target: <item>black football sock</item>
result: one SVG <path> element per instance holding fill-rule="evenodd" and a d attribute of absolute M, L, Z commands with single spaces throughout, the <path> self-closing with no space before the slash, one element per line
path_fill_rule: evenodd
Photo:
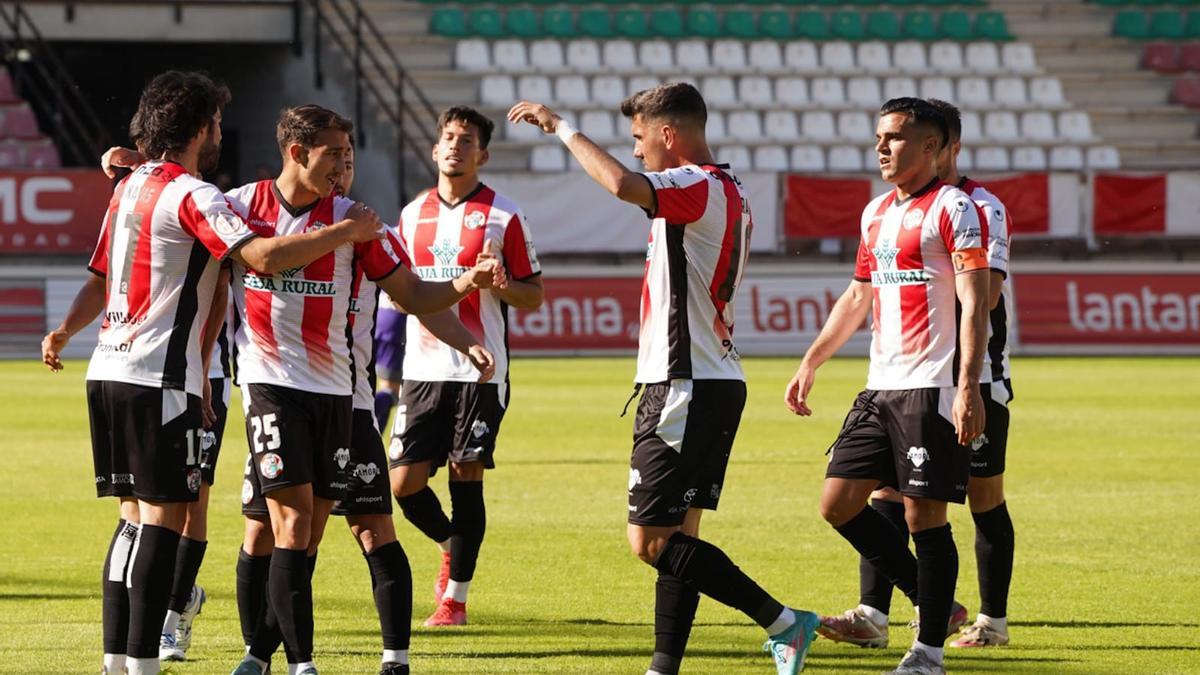
<path fill-rule="evenodd" d="M 272 603 L 269 591 L 270 580 L 268 575 L 267 604 L 255 631 L 249 652 L 253 657 L 269 662 L 272 655 L 282 644 L 288 663 L 301 663 L 303 659 L 298 659 L 295 651 L 284 640 L 278 616 Z M 311 580 L 314 573 L 317 560 L 317 553 L 307 558 L 307 573 L 311 590 Z M 269 561 L 274 557 L 268 556 Z"/>
<path fill-rule="evenodd" d="M 864 557 L 915 604 L 917 604 L 917 561 L 896 529 L 883 514 L 870 507 L 865 507 L 854 517 L 835 529 L 844 538 Z"/>
<path fill-rule="evenodd" d="M 958 556 L 950 525 L 946 525 L 911 533 L 917 553 L 918 571 L 918 602 L 920 609 L 920 628 L 917 638 L 924 645 L 940 648 L 945 641 L 953 602 L 958 570 Z"/>
<path fill-rule="evenodd" d="M 860 557 L 860 604 L 873 608 L 884 614 L 889 614 L 893 590 L 893 585 L 886 575 L 880 571 L 866 557 Z M 909 540 L 909 534 L 905 516 L 904 503 L 877 499 L 873 499 L 870 506 L 883 515 L 898 530 L 906 548 Z"/>
<path fill-rule="evenodd" d="M 779 618 L 784 606 L 772 597 L 733 563 L 723 551 L 708 542 L 676 532 L 667 541 L 653 566 L 661 573 L 673 575 L 700 592 L 728 606 L 740 610 L 765 629 Z"/>
<path fill-rule="evenodd" d="M 267 581 L 269 573 L 271 556 L 252 556 L 240 549 L 236 569 L 236 595 L 240 624 L 244 644 L 249 646 L 252 642 L 256 628 L 265 615 L 267 598 Z"/>
<path fill-rule="evenodd" d="M 206 551 L 207 542 L 195 540 L 187 537 L 181 537 L 176 555 L 173 582 L 169 609 L 176 612 L 181 613 L 188 602 Z"/>
<path fill-rule="evenodd" d="M 395 541 L 377 548 L 365 556 L 371 574 L 374 599 L 379 617 L 384 650 L 407 650 L 410 644 L 412 605 L 412 574 L 408 559 L 400 543 Z"/>
<path fill-rule="evenodd" d="M 166 614 L 180 534 L 165 527 L 143 524 L 138 538 L 136 553 L 130 567 L 128 592 L 129 598 L 129 629 L 126 652 L 129 658 L 157 658 L 161 631 Z"/>
<path fill-rule="evenodd" d="M 449 579 L 455 581 L 472 581 L 486 527 L 486 511 L 484 502 L 482 481 L 470 481 L 466 482 L 450 481 L 449 486 L 453 516 L 451 523 L 450 547 L 451 551 Z"/>
<path fill-rule="evenodd" d="M 655 647 L 650 666 L 650 670 L 667 675 L 677 675 L 686 647 L 695 617 L 699 601 L 699 593 L 679 578 L 660 571 L 656 581 L 655 608 Z"/>
<path fill-rule="evenodd" d="M 269 603 L 273 609 L 283 640 L 292 653 L 289 657 L 289 663 L 302 663 L 312 660 L 313 644 L 313 618 L 311 581 L 306 551 L 277 548 L 273 549 L 268 584 Z M 258 638 L 256 634 L 255 641 L 257 647 Z"/>
<path fill-rule="evenodd" d="M 102 579 L 102 604 L 103 648 L 105 654 L 125 654 L 128 641 L 129 615 L 129 601 L 126 581 L 129 570 L 129 563 L 138 531 L 138 524 L 120 519 L 114 533 L 105 560 Z"/>
<path fill-rule="evenodd" d="M 980 613 L 991 618 L 1006 618 L 1007 602 L 1013 567 L 1015 540 L 1013 525 L 1005 502 L 990 511 L 972 514 L 976 528 L 975 546 L 981 602 Z"/>
<path fill-rule="evenodd" d="M 438 543 L 446 542 L 451 536 L 451 522 L 446 516 L 436 495 L 427 485 L 421 490 L 413 494 L 396 499 L 406 518 L 410 522 L 429 538 Z"/>

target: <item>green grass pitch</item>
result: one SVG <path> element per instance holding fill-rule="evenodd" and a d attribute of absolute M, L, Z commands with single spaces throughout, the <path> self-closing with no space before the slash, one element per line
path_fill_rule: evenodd
<path fill-rule="evenodd" d="M 948 653 L 947 667 L 956 673 L 1200 673 L 1200 359 L 1027 359 L 1017 363 L 1007 491 L 1018 543 L 1009 621 L 1013 644 L 1006 648 Z M 501 438 L 497 469 L 487 475 L 488 531 L 471 597 L 469 627 L 433 631 L 418 626 L 431 609 L 437 550 L 397 514 L 397 529 L 413 563 L 415 594 L 411 659 L 415 673 L 644 673 L 652 646 L 653 571 L 631 556 L 624 541 L 625 493 L 632 416 L 617 417 L 630 390 L 632 359 L 517 359 L 512 400 Z M 36 363 L 0 363 L 0 673 L 89 673 L 100 669 L 100 565 L 116 518 L 115 503 L 94 499 L 83 382 L 86 363 L 74 360 L 56 377 Z M 781 404 L 794 359 L 747 359 L 750 399 L 728 473 L 721 511 L 706 516 L 702 531 L 781 601 L 825 613 L 843 610 L 857 602 L 856 559 L 851 549 L 817 515 L 817 501 L 828 447 L 866 373 L 861 359 L 834 360 L 819 373 L 810 420 L 795 419 Z M 242 654 L 234 597 L 234 568 L 242 529 L 238 506 L 246 437 L 235 397 L 210 514 L 210 545 L 199 579 L 209 594 L 187 662 L 173 667 L 178 674 L 227 674 Z M 380 646 L 367 569 L 345 526 L 334 521 L 327 532 L 315 578 L 316 659 L 324 674 L 376 673 Z M 760 630 L 735 611 L 704 600 L 684 664 L 686 673 L 772 673 Z M 807 662 L 812 673 L 867 673 L 893 668 L 911 638 L 908 604 L 897 594 L 892 617 L 892 647 L 874 652 L 818 640 Z M 960 552 L 959 598 L 974 612 L 978 607 L 971 521 L 966 507 L 954 507 L 951 516 Z M 442 475 L 432 482 L 447 503 Z"/>

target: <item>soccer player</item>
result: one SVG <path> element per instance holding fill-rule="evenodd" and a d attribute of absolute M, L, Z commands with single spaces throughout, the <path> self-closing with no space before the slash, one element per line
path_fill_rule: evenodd
<path fill-rule="evenodd" d="M 375 333 L 373 337 L 375 370 L 378 379 L 374 396 L 374 411 L 380 432 L 386 429 L 393 409 L 400 395 L 403 373 L 403 363 L 406 347 L 407 315 L 385 295 L 380 298 L 375 321 Z"/>
<path fill-rule="evenodd" d="M 942 652 L 956 584 L 958 557 L 947 516 L 948 502 L 963 503 L 967 489 L 969 444 L 983 431 L 984 411 L 979 385 L 987 327 L 987 231 L 968 195 L 938 179 L 936 159 L 948 136 L 945 119 L 938 110 L 919 98 L 890 99 L 881 109 L 875 138 L 882 176 L 894 189 L 870 201 L 863 213 L 855 275 L 786 388 L 785 403 L 798 416 L 812 415 L 807 401 L 818 367 L 833 355 L 871 314 L 873 334 L 867 388 L 858 395 L 833 446 L 821 501 L 822 517 L 919 606 L 922 618 L 917 638 L 894 672 L 906 674 L 944 674 Z M 898 489 L 903 496 L 907 523 L 917 547 L 915 560 L 896 528 L 867 502 L 870 495 L 881 483 Z M 961 305 L 961 318 L 956 320 L 956 299 Z"/>
<path fill-rule="evenodd" d="M 219 260 L 230 258 L 258 269 L 273 271 L 303 264 L 346 242 L 372 240 L 380 236 L 377 216 L 357 205 L 325 230 L 271 240 L 258 237 L 230 208 L 221 192 L 197 177 L 216 168 L 221 143 L 221 110 L 230 99 L 229 90 L 202 74 L 170 71 L 158 75 L 145 87 L 130 126 L 130 136 L 149 159 L 115 187 L 85 281 L 61 325 L 44 337 L 42 359 L 52 371 L 62 370 L 61 353 L 71 337 L 104 311 L 104 319 L 87 375 L 87 391 L 98 496 L 120 497 L 120 519 L 103 566 L 104 672 L 159 673 L 159 635 L 166 615 L 177 552 L 189 502 L 197 501 L 202 482 L 200 460 L 203 425 L 201 398 L 204 373 L 200 335 L 217 285 Z"/>
<path fill-rule="evenodd" d="M 628 488 L 628 540 L 634 555 L 658 571 L 655 598 L 655 648 L 648 674 L 671 675 L 678 673 L 701 593 L 745 613 L 768 632 L 767 645 L 780 675 L 801 671 L 819 619 L 811 612 L 784 607 L 743 572 L 719 548 L 698 538 L 702 510 L 716 510 L 746 395 L 745 380 L 733 339 L 734 297 L 748 257 L 752 218 L 745 190 L 728 166 L 715 163 L 705 138 L 706 102 L 690 83 L 670 83 L 636 93 L 622 103 L 621 112 L 631 119 L 636 155 L 649 171 L 634 173 L 542 104 L 521 101 L 507 113 L 511 123 L 525 121 L 557 135 L 590 176 L 617 198 L 641 207 L 652 221 L 642 298 L 636 388 L 646 388 L 637 409 Z"/>
<path fill-rule="evenodd" d="M 498 252 L 512 277 L 505 287 L 472 294 L 457 307 L 459 317 L 497 358 L 494 382 L 480 383 L 474 367 L 446 345 L 433 338 L 423 323 L 409 320 L 401 399 L 394 427 L 390 458 L 391 487 L 406 518 L 440 547 L 442 560 L 435 591 L 436 608 L 425 626 L 463 625 L 467 620 L 466 604 L 485 530 L 484 471 L 494 467 L 495 444 L 509 399 L 507 321 L 507 308 L 536 309 L 544 297 L 539 265 L 529 230 L 517 205 L 480 182 L 479 171 L 486 163 L 494 123 L 470 107 L 451 107 L 440 114 L 432 155 L 439 171 L 437 188 L 426 192 L 402 209 L 398 231 L 412 255 L 415 271 L 424 279 L 452 278 L 491 250 Z M 452 516 L 448 519 L 427 480 L 448 461 Z"/>

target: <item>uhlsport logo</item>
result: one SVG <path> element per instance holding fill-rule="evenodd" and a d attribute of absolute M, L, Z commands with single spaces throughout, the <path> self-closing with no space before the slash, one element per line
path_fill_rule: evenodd
<path fill-rule="evenodd" d="M 907 452 L 907 456 L 910 461 L 915 467 L 919 468 L 930 459 L 930 455 L 925 447 L 911 446 Z"/>
<path fill-rule="evenodd" d="M 261 474 L 268 479 L 274 479 L 280 475 L 285 467 L 281 457 L 277 453 L 268 452 L 261 458 L 259 467 Z"/>
<path fill-rule="evenodd" d="M 339 448 L 334 452 L 334 457 L 340 469 L 345 469 L 350 460 L 350 452 L 348 448 Z"/>

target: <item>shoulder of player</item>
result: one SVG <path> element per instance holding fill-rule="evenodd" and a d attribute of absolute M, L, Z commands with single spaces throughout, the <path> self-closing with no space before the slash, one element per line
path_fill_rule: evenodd
<path fill-rule="evenodd" d="M 501 193 L 493 190 L 490 187 L 486 189 L 492 190 L 491 211 L 491 220 L 505 226 L 511 223 L 514 217 L 519 217 L 524 221 L 524 214 L 519 206 L 515 201 Z"/>
<path fill-rule="evenodd" d="M 428 189 L 421 192 L 401 209 L 400 218 L 402 222 L 405 221 L 411 222 L 417 219 L 424 204 L 428 198 L 432 189 Z"/>
<path fill-rule="evenodd" d="M 894 191 L 893 189 L 889 189 L 889 190 L 872 198 L 865 207 L 863 213 L 863 219 L 865 220 L 871 218 L 882 205 L 884 201 L 892 195 Z"/>
<path fill-rule="evenodd" d="M 948 213 L 952 214 L 958 212 L 965 212 L 976 203 L 968 194 L 961 189 L 952 185 L 945 184 L 941 188 L 934 202 L 932 212 L 938 212 L 944 210 Z"/>

